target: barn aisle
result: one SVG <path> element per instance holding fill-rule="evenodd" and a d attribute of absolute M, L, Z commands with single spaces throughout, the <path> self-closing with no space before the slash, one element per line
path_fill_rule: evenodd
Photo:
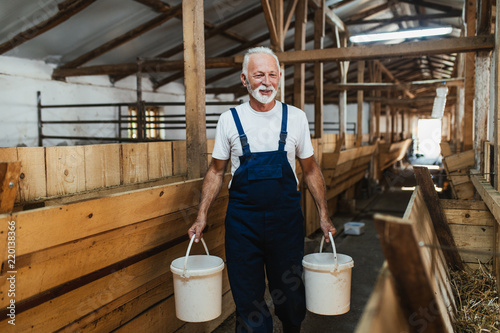
<path fill-rule="evenodd" d="M 411 168 L 394 170 L 386 174 L 385 182 L 390 185 L 384 190 L 380 190 L 372 194 L 369 198 L 356 200 L 356 208 L 354 212 L 337 213 L 334 217 L 333 221 L 339 231 L 335 239 L 337 252 L 351 256 L 354 261 L 355 265 L 352 271 L 351 292 L 351 308 L 349 312 L 343 315 L 335 316 L 327 316 L 317 315 L 308 311 L 300 332 L 307 333 L 327 332 L 344 333 L 354 332 L 370 296 L 377 279 L 379 271 L 383 264 L 384 258 L 373 222 L 373 214 L 378 213 L 388 214 L 402 217 L 413 191 L 401 191 L 401 186 L 414 186 L 415 182 Z M 365 232 L 361 235 L 346 235 L 343 231 L 343 224 L 350 221 L 365 222 Z M 317 232 L 306 239 L 305 253 L 318 252 L 321 234 Z M 213 332 L 216 333 L 234 333 L 235 318 L 234 313 Z M 278 317 L 274 317 L 275 328 L 274 333 L 283 333 Z M 268 294 L 268 305 L 272 304 Z M 332 252 L 331 248 L 325 250 Z"/>

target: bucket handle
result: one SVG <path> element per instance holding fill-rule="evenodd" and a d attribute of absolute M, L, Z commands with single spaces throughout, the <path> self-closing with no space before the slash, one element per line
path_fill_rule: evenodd
<path fill-rule="evenodd" d="M 184 264 L 184 269 L 182 274 L 181 277 L 185 278 L 189 278 L 189 276 L 187 273 L 187 266 L 188 258 L 193 242 L 194 241 L 196 237 L 195 238 L 194 234 L 190 241 L 186 252 Z M 207 255 L 209 255 L 209 251 L 207 246 L 203 238 L 201 238 L 201 241 L 205 249 Z"/>
<path fill-rule="evenodd" d="M 333 250 L 334 258 L 334 266 L 331 272 L 337 271 L 338 269 L 338 264 L 336 248 L 332 234 L 329 231 L 329 236 Z M 320 251 L 318 252 L 322 253 L 323 246 L 324 242 L 324 237 L 321 238 L 320 247 Z"/>

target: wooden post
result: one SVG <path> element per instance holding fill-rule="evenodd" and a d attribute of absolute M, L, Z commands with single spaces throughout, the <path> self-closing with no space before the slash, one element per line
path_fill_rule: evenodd
<path fill-rule="evenodd" d="M 314 138 L 321 138 L 323 133 L 323 62 L 314 62 L 314 95 L 315 104 L 314 127 Z M 321 6 L 315 10 L 314 23 L 314 49 L 322 49 L 323 47 L 325 31 L 325 0 L 320 0 Z"/>
<path fill-rule="evenodd" d="M 494 149 L 494 182 L 493 186 L 498 192 L 500 189 L 499 183 L 500 177 L 500 152 L 499 148 L 500 140 L 500 67 L 499 69 L 500 63 L 500 24 L 499 19 L 495 19 L 495 32 L 494 67 L 494 92 L 493 90 L 494 98 L 494 127 L 493 131 Z M 500 15 L 500 0 L 496 0 L 496 15 Z"/>
<path fill-rule="evenodd" d="M 342 89 L 339 93 L 339 134 L 342 138 L 346 136 L 347 118 L 347 89 Z M 337 61 L 340 75 L 340 80 L 341 84 L 347 83 L 347 74 L 349 65 L 349 61 Z M 340 36 L 338 27 L 336 26 L 334 27 L 337 43 L 337 48 L 347 47 L 347 40 L 344 35 Z"/>
<path fill-rule="evenodd" d="M 273 18 L 274 23 L 277 34 L 277 43 L 272 43 L 271 48 L 276 52 L 284 52 L 284 37 L 286 32 L 284 30 L 284 23 L 283 0 L 272 0 L 271 3 Z M 285 102 L 285 65 L 281 62 L 280 67 L 281 74 L 280 83 L 276 97 L 276 99 L 282 102 Z"/>
<path fill-rule="evenodd" d="M 306 40 L 307 9 L 307 0 L 300 0 L 297 4 L 295 19 L 295 50 L 305 50 Z M 294 64 L 294 105 L 300 109 L 304 111 L 305 101 L 305 63 Z"/>
<path fill-rule="evenodd" d="M 0 165 L 0 214 L 9 213 L 13 211 L 18 185 L 21 167 L 21 162 L 1 162 Z"/>
<path fill-rule="evenodd" d="M 184 0 L 182 4 L 183 13 L 182 13 L 184 44 L 184 65 L 186 106 L 185 104 L 186 122 L 187 175 L 188 179 L 197 178 L 201 177 L 206 173 L 207 167 L 207 160 L 206 156 L 207 150 L 206 127 L 205 92 L 205 52 L 204 29 L 204 17 L 203 0 Z"/>
<path fill-rule="evenodd" d="M 405 122 L 406 122 L 405 112 L 404 109 L 401 112 L 401 140 L 405 140 L 407 137 L 405 132 L 406 130 Z"/>
<path fill-rule="evenodd" d="M 386 130 L 385 137 L 385 141 L 388 143 L 392 143 L 392 138 L 391 125 L 392 127 L 391 120 L 391 115 L 392 111 L 390 106 L 387 103 L 385 110 Z M 388 93 L 388 98 L 390 98 L 389 94 Z"/>
<path fill-rule="evenodd" d="M 363 120 L 363 100 L 364 94 L 363 90 L 357 90 L 357 127 L 356 131 L 357 135 L 356 142 L 356 147 L 360 147 L 362 143 L 363 133 L 363 128 L 362 124 Z M 364 77 L 365 61 L 358 61 L 357 64 L 358 69 L 357 74 L 357 79 L 358 83 L 364 83 Z"/>
<path fill-rule="evenodd" d="M 415 165 L 414 170 L 416 179 L 418 185 L 422 191 L 425 203 L 429 211 L 440 245 L 449 249 L 456 249 L 456 245 L 453 237 L 437 194 L 434 188 L 434 184 L 429 171 L 426 167 L 416 167 Z M 447 262 L 453 269 L 458 269 L 463 270 L 464 268 L 460 256 L 456 250 L 452 250 L 448 251 L 443 251 Z"/>
<path fill-rule="evenodd" d="M 473 148 L 473 119 L 474 107 L 475 85 L 475 70 L 476 54 L 473 52 L 468 52 L 465 56 L 465 75 L 464 118 L 464 134 L 463 132 L 464 148 L 465 151 L 469 150 Z M 476 32 L 476 0 L 468 0 L 465 2 L 466 28 L 466 36 L 475 36 Z"/>
<path fill-rule="evenodd" d="M 475 93 L 474 131 L 474 137 L 475 163 L 475 168 L 483 172 L 484 170 L 484 142 L 488 140 L 488 121 L 490 101 L 490 92 L 489 88 L 491 65 L 491 53 L 486 51 L 478 52 L 476 64 L 475 78 L 476 82 L 484 84 L 485 89 L 477 89 Z"/>
<path fill-rule="evenodd" d="M 488 126 L 490 99 L 490 89 L 478 89 L 475 93 L 475 103 L 476 107 L 475 111 L 474 128 L 474 148 L 476 152 L 475 161 L 476 162 L 475 169 L 485 172 L 485 150 L 485 142 L 489 139 Z M 492 10 L 492 0 L 483 0 L 478 3 L 477 35 L 482 35 L 491 34 Z M 488 87 L 490 82 L 491 60 L 491 51 L 481 51 L 477 53 L 476 66 L 476 76 L 475 81 L 479 83 L 484 82 Z"/>
<path fill-rule="evenodd" d="M 378 139 L 380 138 L 380 125 L 381 107 L 381 103 L 376 101 L 375 106 L 375 138 Z M 375 68 L 375 82 L 382 82 L 382 74 L 381 70 L 380 65 L 376 65 Z M 379 91 L 375 91 L 375 97 L 381 97 L 381 92 Z"/>

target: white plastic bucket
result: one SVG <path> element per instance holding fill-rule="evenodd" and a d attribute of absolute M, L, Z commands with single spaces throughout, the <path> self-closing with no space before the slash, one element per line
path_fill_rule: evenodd
<path fill-rule="evenodd" d="M 204 240 L 201 239 L 207 255 L 196 255 L 188 256 L 195 237 L 193 236 L 190 241 L 185 257 L 181 257 L 172 261 L 170 268 L 173 274 L 176 315 L 178 319 L 188 322 L 202 322 L 214 319 L 221 315 L 222 307 L 222 271 L 224 268 L 224 263 L 222 259 L 216 256 L 209 255 L 208 249 Z"/>
<path fill-rule="evenodd" d="M 354 263 L 351 257 L 341 254 L 337 254 L 333 238 L 330 232 L 329 235 L 333 249 L 333 253 L 322 253 L 324 237 L 322 237 L 320 248 L 320 252 L 306 255 L 303 259 L 305 291 L 306 297 L 306 308 L 311 312 L 322 315 L 338 315 L 346 313 L 350 310 L 351 278 L 351 271 Z"/>

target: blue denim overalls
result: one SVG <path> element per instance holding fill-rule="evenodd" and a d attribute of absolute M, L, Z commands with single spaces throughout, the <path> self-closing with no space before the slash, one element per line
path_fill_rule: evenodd
<path fill-rule="evenodd" d="M 288 161 L 285 149 L 287 130 L 288 109 L 286 104 L 282 104 L 282 120 L 278 151 L 252 153 L 235 108 L 231 110 L 240 138 L 244 154 L 240 157 L 240 166 L 234 173 L 229 193 L 229 201 L 225 223 L 226 230 L 225 241 L 227 263 L 229 279 L 236 306 L 237 323 L 235 332 L 265 332 L 272 333 L 273 329 L 272 317 L 264 299 L 266 272 L 269 284 L 269 288 L 275 307 L 275 313 L 282 322 L 295 326 L 299 326 L 305 316 L 305 293 L 302 278 L 302 260 L 304 252 L 304 232 L 302 211 L 300 205 L 300 194 L 294 173 Z"/>

